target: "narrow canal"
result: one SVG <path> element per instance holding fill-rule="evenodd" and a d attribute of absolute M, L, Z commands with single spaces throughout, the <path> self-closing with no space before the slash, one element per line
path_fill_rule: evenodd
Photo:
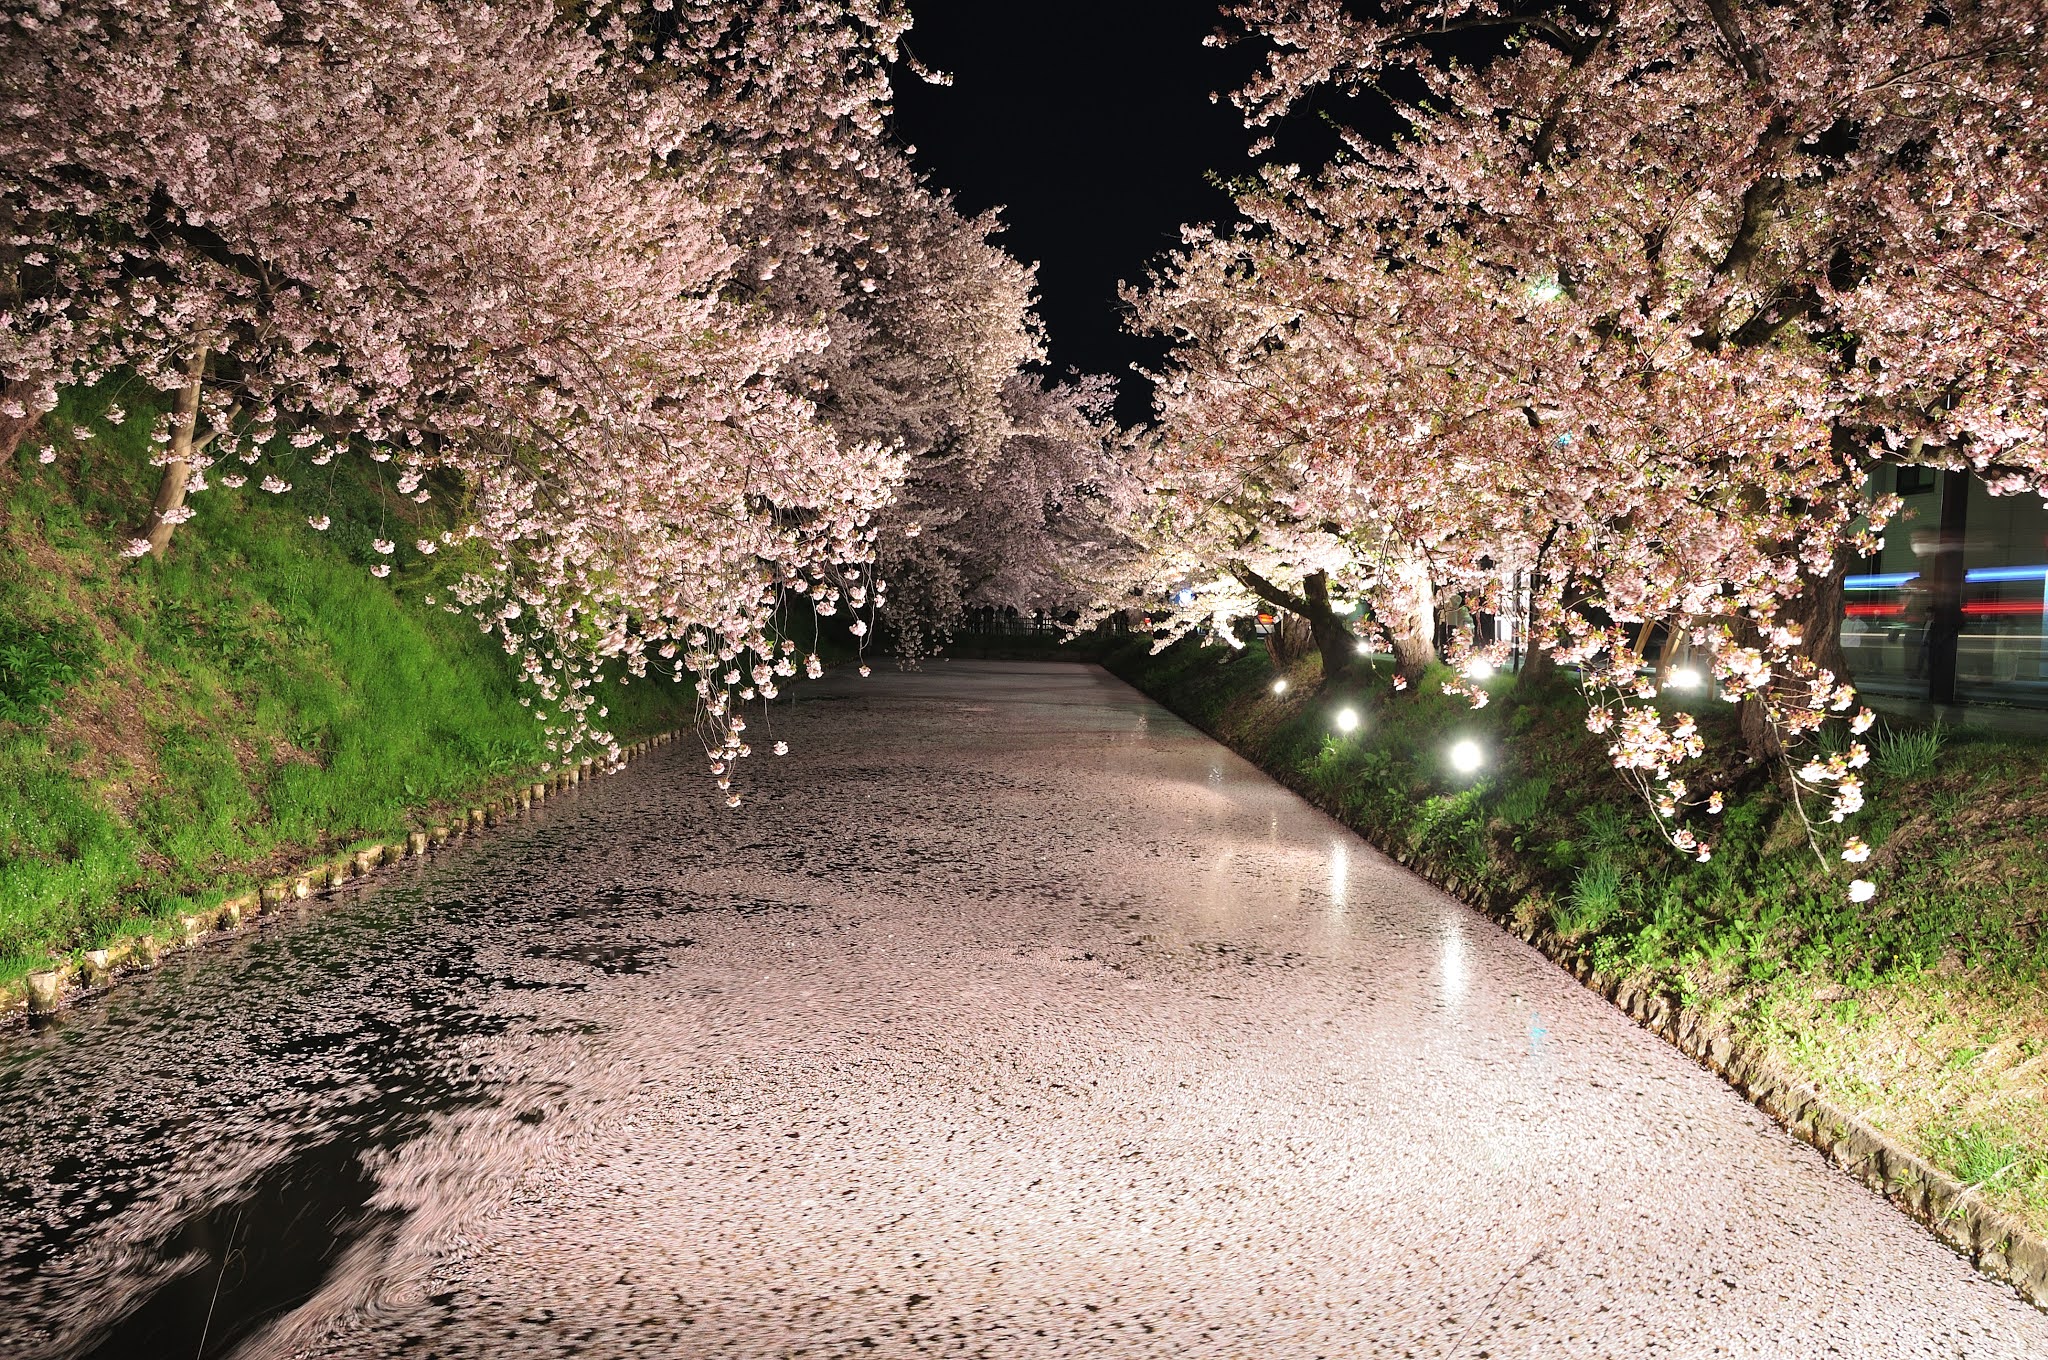
<path fill-rule="evenodd" d="M 1117 1355 L 1226 1356 L 2048 1356 L 2048 1321 L 1488 921 L 1420 882 L 1187 726 L 1093 668 L 958 663 L 818 685 L 753 745 L 787 738 L 793 753 L 745 763 L 746 807 L 727 812 L 692 749 L 675 745 L 508 828 L 305 908 L 250 937 L 187 957 L 33 1032 L 0 1036 L 0 1357 Z"/>

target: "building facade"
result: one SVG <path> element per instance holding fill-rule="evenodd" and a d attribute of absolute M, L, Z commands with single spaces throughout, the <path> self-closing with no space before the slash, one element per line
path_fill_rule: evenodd
<path fill-rule="evenodd" d="M 1936 702 L 2048 707 L 2048 506 L 2038 494 L 1992 497 L 1981 480 L 1966 473 L 1899 466 L 1880 470 L 1878 491 L 1897 490 L 1906 512 L 1887 530 L 1885 548 L 1845 579 L 1844 645 L 1855 684 L 1871 693 Z"/>

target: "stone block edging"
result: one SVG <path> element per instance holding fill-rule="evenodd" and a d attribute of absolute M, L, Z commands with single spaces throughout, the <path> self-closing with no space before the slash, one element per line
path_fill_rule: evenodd
<path fill-rule="evenodd" d="M 1695 1061 L 1720 1075 L 1739 1093 L 1793 1134 L 1922 1224 L 1984 1274 L 2011 1286 L 2028 1303 L 2048 1312 L 2048 1240 L 1979 1198 L 1975 1186 L 1966 1186 L 1773 1064 L 1762 1049 L 1700 1011 L 1635 979 L 1595 972 L 1588 956 L 1551 931 L 1518 920 L 1513 902 L 1420 863 L 1406 850 L 1383 845 L 1347 820 L 1304 782 L 1266 766 L 1255 755 L 1204 724 L 1182 715 L 1186 720 L 1434 886 L 1485 915 Z M 1163 696 L 1139 690 L 1173 710 Z"/>
<path fill-rule="evenodd" d="M 479 805 L 452 810 L 447 821 L 408 831 L 397 839 L 305 864 L 201 911 L 180 915 L 168 932 L 131 936 L 49 968 L 33 971 L 19 983 L 0 987 L 0 1029 L 46 1016 L 152 968 L 167 954 L 256 928 L 262 919 L 320 891 L 338 888 L 390 866 L 421 858 L 454 839 L 507 823 L 548 799 L 600 774 L 614 773 L 654 748 L 671 743 L 684 733 L 674 728 L 623 746 L 615 763 L 591 757 L 514 785 L 511 790 Z"/>

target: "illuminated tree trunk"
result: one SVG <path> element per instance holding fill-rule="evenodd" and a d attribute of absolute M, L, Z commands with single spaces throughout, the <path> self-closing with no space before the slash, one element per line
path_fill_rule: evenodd
<path fill-rule="evenodd" d="M 1851 679 L 1842 640 L 1846 564 L 1847 550 L 1838 555 L 1832 571 L 1818 578 L 1801 570 L 1801 592 L 1786 603 L 1779 617 L 1801 633 L 1802 642 L 1796 653 L 1832 675 L 1832 683 L 1839 685 Z M 1769 720 L 1762 703 L 1754 696 L 1743 699 L 1739 711 L 1740 725 L 1750 758 L 1757 761 L 1773 760 L 1783 754 L 1783 739 Z"/>
<path fill-rule="evenodd" d="M 0 410 L 0 464 L 12 457 L 24 437 L 39 421 L 28 404 L 34 391 L 28 383 L 0 380 L 0 405 L 10 402 L 21 402 L 25 413 L 18 417 L 6 415 L 4 410 Z"/>
<path fill-rule="evenodd" d="M 190 464 L 207 352 L 206 345 L 194 346 L 188 363 L 187 380 L 178 397 L 169 459 L 165 464 L 152 509 L 140 536 L 148 542 L 150 555 L 159 561 L 163 559 L 183 505 L 190 474 Z"/>
<path fill-rule="evenodd" d="M 1315 647 L 1315 640 L 1307 621 L 1291 611 L 1278 611 L 1268 639 L 1268 649 L 1277 667 L 1290 666 Z"/>
<path fill-rule="evenodd" d="M 1392 641 L 1398 673 L 1412 683 L 1421 679 L 1436 659 L 1434 589 L 1426 563 L 1419 559 L 1408 559 L 1397 570 L 1397 588 L 1387 600 L 1385 606 L 1388 616 L 1384 621 Z"/>
<path fill-rule="evenodd" d="M 0 465 L 10 459 L 24 437 L 39 421 L 29 404 L 33 389 L 29 383 L 18 379 L 0 379 Z M 9 243 L 15 229 L 12 216 L 0 216 L 0 313 L 16 313 L 22 302 L 20 249 Z M 23 413 L 18 416 L 7 415 L 4 408 L 19 402 Z"/>

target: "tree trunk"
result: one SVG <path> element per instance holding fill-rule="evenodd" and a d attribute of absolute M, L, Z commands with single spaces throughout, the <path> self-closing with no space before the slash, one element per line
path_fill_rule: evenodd
<path fill-rule="evenodd" d="M 1303 580 L 1303 601 L 1308 607 L 1303 613 L 1320 654 L 1325 685 L 1348 678 L 1356 662 L 1356 638 L 1336 615 L 1330 601 L 1327 573 L 1319 571 L 1306 575 Z"/>
<path fill-rule="evenodd" d="M 1525 660 L 1517 681 L 1518 688 L 1525 687 L 1533 693 L 1546 689 L 1558 681 L 1559 671 L 1554 655 L 1543 642 L 1536 624 L 1536 616 L 1544 581 L 1536 576 L 1530 584 L 1531 606 Z M 1567 578 L 1561 600 L 1561 612 L 1569 611 L 1584 603 L 1588 595 L 1575 578 Z"/>
<path fill-rule="evenodd" d="M 1845 609 L 1846 564 L 1838 557 L 1832 571 L 1823 577 L 1805 576 L 1795 615 L 1801 627 L 1803 638 L 1802 653 L 1832 675 L 1836 684 L 1848 683 L 1851 679 L 1848 661 L 1842 643 L 1842 627 Z"/>
<path fill-rule="evenodd" d="M 30 405 L 34 387 L 25 378 L 0 378 L 0 405 L 19 403 L 24 411 L 21 416 L 9 416 L 0 411 L 0 466 L 8 462 L 27 433 L 37 425 L 41 418 Z M 17 231 L 15 219 L 10 215 L 0 214 L 0 311 L 17 313 L 22 301 L 20 277 L 20 248 L 11 243 Z"/>
<path fill-rule="evenodd" d="M 149 554 L 160 562 L 165 555 L 177 520 L 176 512 L 183 507 L 190 474 L 190 463 L 207 354 L 206 345 L 194 345 L 188 364 L 187 381 L 178 398 L 169 460 L 165 464 L 152 509 L 140 536 L 147 540 Z"/>
<path fill-rule="evenodd" d="M 1304 577 L 1302 594 L 1289 591 L 1242 563 L 1231 565 L 1232 574 L 1259 598 L 1279 610 L 1290 611 L 1306 621 L 1321 657 L 1324 685 L 1346 676 L 1355 661 L 1355 638 L 1335 615 L 1329 600 L 1327 573 L 1316 572 Z"/>
<path fill-rule="evenodd" d="M 1776 729 L 1768 720 L 1764 704 L 1752 694 L 1740 701 L 1738 712 L 1741 731 L 1749 758 L 1754 762 L 1767 763 L 1775 761 L 1783 752 L 1783 746 Z"/>
<path fill-rule="evenodd" d="M 1291 611 L 1281 610 L 1276 612 L 1275 619 L 1267 639 L 1269 652 L 1276 666 L 1283 668 L 1292 665 L 1316 645 L 1307 620 Z"/>
<path fill-rule="evenodd" d="M 1398 573 L 1399 588 L 1388 604 L 1392 617 L 1386 621 L 1396 659 L 1398 673 L 1412 683 L 1420 680 L 1437 658 L 1434 639 L 1435 629 L 1434 590 L 1425 563 L 1412 559 L 1401 566 Z"/>
<path fill-rule="evenodd" d="M 33 389 L 29 383 L 21 381 L 0 381 L 0 404 L 20 402 L 24 413 L 17 417 L 0 412 L 0 465 L 4 465 L 13 455 L 26 435 L 39 424 L 41 417 L 35 413 L 30 405 Z"/>
<path fill-rule="evenodd" d="M 1545 536 L 1527 573 L 1526 584 L 1517 581 L 1514 608 L 1520 627 L 1520 662 L 1515 683 L 1518 692 L 1537 693 L 1548 688 L 1555 678 L 1556 670 L 1554 659 L 1547 648 L 1542 646 L 1538 626 L 1547 579 L 1546 565 L 1560 526 L 1554 522 Z M 1526 593 L 1526 607 L 1521 603 Z"/>
<path fill-rule="evenodd" d="M 1796 652 L 1830 674 L 1834 685 L 1849 682 L 1851 678 L 1841 638 L 1847 562 L 1839 553 L 1831 571 L 1820 578 L 1801 570 L 1801 590 L 1784 611 L 1786 622 L 1800 631 L 1802 642 Z M 1769 723 L 1762 703 L 1753 697 L 1743 699 L 1739 713 L 1741 729 L 1752 761 L 1771 761 L 1783 754 L 1783 745 L 1775 728 Z"/>
<path fill-rule="evenodd" d="M 1405 626 L 1396 628 L 1391 637 L 1398 673 L 1412 683 L 1421 679 L 1438 657 L 1433 642 L 1428 635 Z"/>

